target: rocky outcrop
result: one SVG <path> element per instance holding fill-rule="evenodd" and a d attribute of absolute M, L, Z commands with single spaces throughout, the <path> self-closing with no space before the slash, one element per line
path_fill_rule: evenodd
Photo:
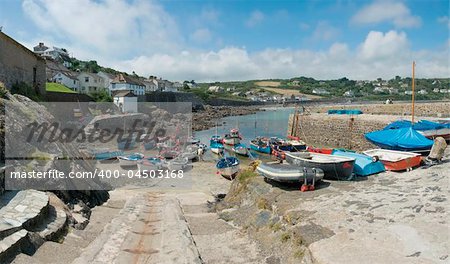
<path fill-rule="evenodd" d="M 212 106 L 206 105 L 204 111 L 195 112 L 192 119 L 193 125 L 193 130 L 198 131 L 207 129 L 211 128 L 215 126 L 218 119 L 229 116 L 237 116 L 244 115 L 253 114 L 261 110 L 254 106 L 253 107 L 249 106 L 246 107 L 240 106 L 233 107 L 229 106 Z M 221 124 L 217 124 L 220 126 Z"/>

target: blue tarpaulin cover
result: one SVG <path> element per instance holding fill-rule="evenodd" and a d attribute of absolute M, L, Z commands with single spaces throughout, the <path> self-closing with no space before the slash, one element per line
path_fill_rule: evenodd
<path fill-rule="evenodd" d="M 444 128 L 448 128 L 450 127 L 450 123 L 447 123 L 443 124 L 426 120 L 421 120 L 413 125 L 413 126 L 412 125 L 410 121 L 404 120 L 401 120 L 393 122 L 384 128 L 384 130 L 390 129 L 394 129 L 403 128 L 413 127 L 413 129 L 421 131 L 430 130 L 436 130 Z"/>
<path fill-rule="evenodd" d="M 341 110 L 335 110 L 331 109 L 333 110 L 328 110 L 328 114 L 343 114 L 354 115 L 358 115 L 363 113 L 362 111 L 357 109 Z"/>
<path fill-rule="evenodd" d="M 352 152 L 348 152 L 336 150 L 334 150 L 332 154 L 333 155 L 341 156 L 346 157 L 353 158 L 355 159 L 354 172 L 357 176 L 366 176 L 379 173 L 385 171 L 385 168 L 382 162 L 379 161 L 373 162 L 372 157 L 362 154 Z"/>
<path fill-rule="evenodd" d="M 378 146 L 384 149 L 398 150 L 403 151 L 411 151 L 430 150 L 433 144 L 433 140 L 428 139 L 419 133 L 411 127 L 403 127 L 405 128 L 382 130 L 376 131 L 365 134 L 365 138 L 369 141 Z"/>

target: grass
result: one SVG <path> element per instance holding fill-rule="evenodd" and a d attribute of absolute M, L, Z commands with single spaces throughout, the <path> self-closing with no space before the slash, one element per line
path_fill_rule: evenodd
<path fill-rule="evenodd" d="M 65 86 L 61 84 L 57 83 L 52 83 L 48 82 L 47 84 L 46 82 L 46 91 L 48 92 L 52 92 L 69 93 L 76 93 L 76 92 Z"/>

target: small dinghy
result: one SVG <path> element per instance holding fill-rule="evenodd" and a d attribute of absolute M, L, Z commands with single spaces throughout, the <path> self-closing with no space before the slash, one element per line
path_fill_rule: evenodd
<path fill-rule="evenodd" d="M 309 152 L 314 153 L 328 154 L 332 154 L 333 150 L 334 149 L 328 148 L 317 148 L 308 146 L 306 150 Z"/>
<path fill-rule="evenodd" d="M 179 156 L 175 158 L 167 161 L 165 165 L 168 170 L 174 171 L 183 170 L 188 166 L 189 162 L 188 158 L 186 157 Z"/>
<path fill-rule="evenodd" d="M 302 151 L 306 150 L 307 146 L 306 143 L 299 139 L 301 138 L 298 137 L 288 136 L 288 140 L 286 140 L 286 143 L 290 145 L 291 149 L 289 150 L 294 152 L 297 151 Z"/>
<path fill-rule="evenodd" d="M 195 145 L 188 145 L 180 156 L 185 157 L 189 160 L 193 160 L 198 158 L 198 152 L 199 146 Z"/>
<path fill-rule="evenodd" d="M 265 178 L 279 182 L 306 182 L 316 182 L 323 179 L 324 175 L 324 171 L 318 168 L 313 168 L 301 167 L 293 165 L 277 163 L 271 164 L 260 164 L 256 169 L 258 173 L 265 177 Z"/>
<path fill-rule="evenodd" d="M 251 140 L 250 144 L 250 148 L 258 152 L 269 154 L 271 153 L 271 148 L 269 143 L 269 139 L 264 137 L 256 137 L 255 139 Z"/>
<path fill-rule="evenodd" d="M 239 143 L 239 144 L 234 145 L 231 149 L 231 151 L 239 155 L 244 156 L 249 156 L 249 152 L 247 148 L 244 144 Z"/>
<path fill-rule="evenodd" d="M 351 158 L 322 154 L 318 153 L 298 152 L 285 152 L 286 161 L 292 165 L 296 165 L 301 167 L 318 168 L 324 170 L 324 179 L 350 180 L 352 179 L 352 175 L 355 162 L 355 158 Z"/>
<path fill-rule="evenodd" d="M 121 167 L 126 167 L 137 166 L 138 161 L 142 160 L 144 157 L 144 155 L 140 153 L 135 153 L 128 155 L 119 157 L 119 163 Z"/>
<path fill-rule="evenodd" d="M 371 149 L 373 150 L 364 151 L 363 153 L 376 159 L 379 159 L 385 166 L 386 170 L 393 171 L 398 171 L 409 170 L 420 165 L 422 159 L 420 154 L 409 152 L 398 151 L 382 149 Z"/>
<path fill-rule="evenodd" d="M 293 146 L 286 141 L 286 140 L 276 137 L 271 137 L 269 142 L 270 146 L 272 149 L 276 149 L 278 151 L 291 151 L 292 147 Z"/>
<path fill-rule="evenodd" d="M 155 171 L 161 169 L 163 165 L 163 161 L 161 158 L 153 157 L 149 157 L 141 160 L 137 163 L 139 171 Z"/>
<path fill-rule="evenodd" d="M 224 177 L 228 179 L 233 179 L 239 171 L 239 166 L 240 162 L 237 158 L 233 157 L 224 157 L 226 158 L 222 158 L 217 162 L 216 167 L 219 173 Z"/>
<path fill-rule="evenodd" d="M 355 159 L 354 173 L 358 176 L 367 176 L 385 171 L 385 168 L 382 162 L 377 159 L 370 156 L 353 152 L 344 151 L 338 150 L 334 150 L 332 154 L 332 155 L 346 157 Z"/>
<path fill-rule="evenodd" d="M 235 145 L 240 143 L 241 137 L 238 129 L 231 129 L 229 134 L 225 134 L 225 135 L 222 141 L 224 144 L 231 145 Z"/>

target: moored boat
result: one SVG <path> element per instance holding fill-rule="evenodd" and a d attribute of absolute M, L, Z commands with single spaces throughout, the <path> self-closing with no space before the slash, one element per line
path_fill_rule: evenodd
<path fill-rule="evenodd" d="M 222 140 L 223 144 L 231 145 L 235 145 L 240 143 L 241 137 L 238 129 L 231 129 L 229 134 L 225 134 L 224 138 Z"/>
<path fill-rule="evenodd" d="M 372 132 L 365 134 L 365 138 L 372 143 L 380 147 L 380 148 L 400 151 L 415 152 L 426 152 L 430 150 L 434 142 L 421 134 L 411 127 L 404 127 L 402 128 L 381 130 Z"/>
<path fill-rule="evenodd" d="M 250 148 L 258 152 L 269 154 L 271 153 L 271 148 L 269 143 L 269 139 L 264 137 L 256 137 L 255 139 L 251 140 L 250 144 Z"/>
<path fill-rule="evenodd" d="M 188 158 L 188 160 L 193 160 L 197 158 L 198 158 L 198 152 L 199 146 L 195 145 L 188 145 L 182 153 L 181 156 L 184 157 Z"/>
<path fill-rule="evenodd" d="M 272 180 L 280 182 L 305 182 L 309 183 L 314 181 L 315 182 L 323 179 L 324 173 L 322 169 L 316 168 L 312 168 L 302 167 L 286 164 L 275 163 L 271 164 L 261 164 L 256 168 L 257 172 L 266 178 Z"/>
<path fill-rule="evenodd" d="M 334 149 L 328 148 L 317 148 L 309 146 L 308 146 L 306 150 L 309 152 L 315 153 L 328 154 L 328 155 L 332 154 L 333 150 Z"/>
<path fill-rule="evenodd" d="M 300 138 L 291 136 L 288 136 L 288 140 L 286 140 L 287 144 L 291 145 L 291 147 L 290 151 L 302 151 L 306 150 L 307 146 L 305 142 L 303 142 Z"/>
<path fill-rule="evenodd" d="M 153 157 L 149 157 L 141 160 L 137 163 L 139 171 L 155 171 L 161 169 L 163 165 L 163 161 L 161 158 Z"/>
<path fill-rule="evenodd" d="M 337 150 L 335 150 L 331 155 L 346 157 L 355 159 L 354 173 L 358 176 L 367 176 L 385 171 L 385 167 L 382 162 L 377 159 L 367 155 L 353 152 Z"/>
<path fill-rule="evenodd" d="M 122 151 L 112 151 L 107 150 L 103 151 L 93 152 L 94 159 L 101 161 L 117 159 L 118 157 L 123 155 L 125 153 Z"/>
<path fill-rule="evenodd" d="M 211 152 L 215 153 L 216 154 L 222 154 L 224 151 L 224 147 L 222 143 L 222 139 L 220 136 L 216 135 L 215 135 L 211 137 L 210 142 L 210 146 Z"/>
<path fill-rule="evenodd" d="M 352 175 L 355 162 L 354 158 L 341 157 L 317 153 L 299 152 L 285 152 L 286 161 L 292 165 L 296 165 L 301 167 L 318 168 L 324 170 L 324 178 L 327 179 L 348 180 L 352 179 Z"/>
<path fill-rule="evenodd" d="M 222 158 L 217 162 L 216 167 L 219 173 L 224 177 L 229 179 L 233 179 L 239 171 L 239 166 L 240 162 L 237 158 L 233 157 L 225 157 L 223 158 Z"/>
<path fill-rule="evenodd" d="M 404 128 L 408 128 L 411 127 L 419 133 L 426 137 L 430 139 L 434 139 L 437 137 L 443 137 L 446 141 L 450 140 L 450 122 L 444 123 L 440 123 L 427 120 L 420 120 L 419 122 L 412 124 L 411 121 L 405 120 L 399 120 L 392 123 L 385 127 L 384 130 Z"/>
<path fill-rule="evenodd" d="M 365 154 L 381 161 L 384 165 L 387 170 L 394 171 L 398 171 L 409 170 L 415 167 L 419 166 L 422 160 L 421 156 L 417 153 L 398 151 L 382 149 L 373 149 L 362 152 Z"/>
<path fill-rule="evenodd" d="M 249 152 L 247 148 L 244 144 L 240 143 L 238 144 L 234 144 L 236 145 L 232 146 L 231 151 L 239 155 L 244 156 L 249 156 Z"/>
<path fill-rule="evenodd" d="M 271 137 L 269 143 L 271 148 L 276 150 L 279 151 L 291 151 L 292 147 L 293 146 L 286 141 L 286 140 L 276 137 Z"/>
<path fill-rule="evenodd" d="M 174 171 L 183 170 L 188 166 L 189 162 L 188 158 L 186 157 L 179 156 L 175 158 L 167 161 L 165 162 L 165 167 L 170 170 Z"/>
<path fill-rule="evenodd" d="M 142 160 L 144 157 L 144 155 L 140 153 L 134 153 L 132 154 L 123 156 L 119 156 L 119 162 L 120 166 L 125 167 L 137 166 L 138 161 Z"/>

